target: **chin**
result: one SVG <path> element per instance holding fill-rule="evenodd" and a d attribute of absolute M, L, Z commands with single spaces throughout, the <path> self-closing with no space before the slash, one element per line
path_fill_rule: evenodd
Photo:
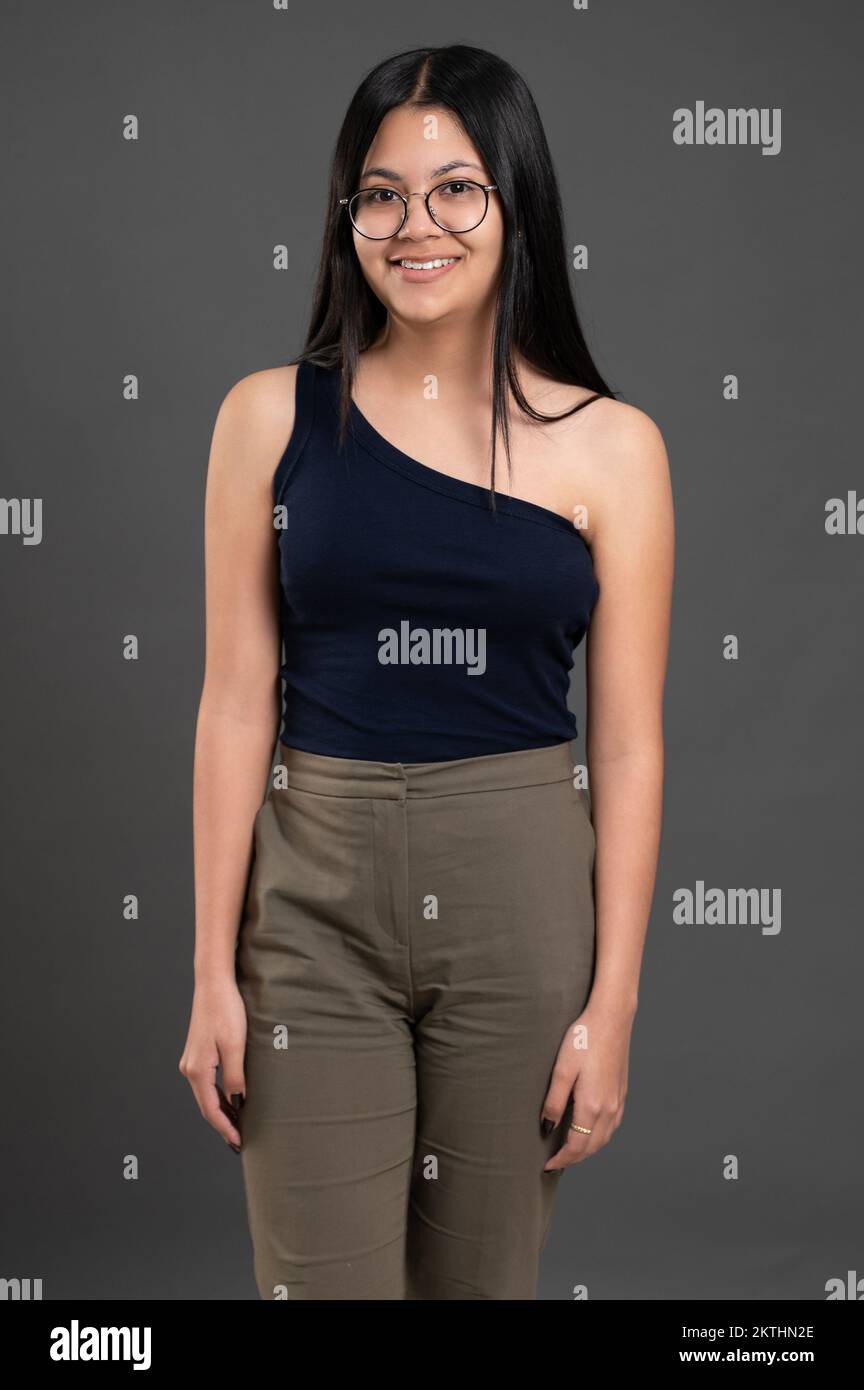
<path fill-rule="evenodd" d="M 415 304 L 408 306 L 394 306 L 392 313 L 404 322 L 410 324 L 422 325 L 436 323 L 454 315 L 457 311 L 457 306 L 453 304 L 442 301 L 419 306 Z"/>
<path fill-rule="evenodd" d="M 423 294 L 408 293 L 397 296 L 389 295 L 385 298 L 382 294 L 378 293 L 378 297 L 386 310 L 403 323 L 420 325 L 434 323 L 468 308 L 463 301 L 448 294 L 436 294 L 431 292 L 432 286 L 423 287 Z"/>

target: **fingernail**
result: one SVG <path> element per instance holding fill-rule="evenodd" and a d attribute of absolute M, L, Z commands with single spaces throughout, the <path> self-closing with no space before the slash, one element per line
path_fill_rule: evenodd
<path fill-rule="evenodd" d="M 229 1146 L 237 1155 L 241 1152 L 240 1148 L 236 1145 L 229 1141 Z"/>
<path fill-rule="evenodd" d="M 542 1132 L 545 1138 L 554 1130 L 555 1124 L 550 1118 L 543 1118 L 541 1125 Z"/>
<path fill-rule="evenodd" d="M 235 1109 L 240 1109 L 245 1103 L 245 1096 L 240 1093 L 235 1093 L 230 1096 L 230 1102 Z"/>

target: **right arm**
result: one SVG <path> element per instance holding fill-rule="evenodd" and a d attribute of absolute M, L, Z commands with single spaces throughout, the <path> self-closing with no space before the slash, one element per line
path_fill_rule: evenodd
<path fill-rule="evenodd" d="M 272 477 L 293 429 L 296 365 L 254 373 L 236 383 L 221 403 L 212 438 L 205 497 L 205 567 L 206 645 L 205 671 L 196 727 L 193 784 L 195 907 L 194 989 L 190 1026 L 179 1068 L 189 1081 L 202 1114 L 227 1141 L 240 1146 L 240 1133 L 221 1103 L 215 1068 L 222 1067 L 222 1097 L 245 1093 L 243 1067 L 246 1033 L 245 1012 L 235 977 L 235 952 L 251 858 L 253 822 L 266 793 L 280 715 L 280 658 L 278 551 L 273 523 Z"/>

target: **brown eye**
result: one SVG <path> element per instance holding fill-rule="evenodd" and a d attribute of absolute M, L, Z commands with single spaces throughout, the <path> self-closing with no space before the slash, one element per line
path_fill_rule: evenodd
<path fill-rule="evenodd" d="M 471 195 L 472 190 L 476 189 L 476 185 L 465 181 L 452 181 L 439 187 L 438 192 L 450 201 L 460 200 L 464 200 Z"/>
<path fill-rule="evenodd" d="M 388 206 L 398 199 L 398 195 L 394 190 L 383 188 L 378 188 L 360 192 L 359 199 L 363 207 Z"/>

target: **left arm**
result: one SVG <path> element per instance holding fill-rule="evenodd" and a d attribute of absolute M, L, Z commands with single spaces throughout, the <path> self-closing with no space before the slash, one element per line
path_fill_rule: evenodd
<path fill-rule="evenodd" d="M 674 559 L 674 522 L 668 459 L 660 431 L 647 414 L 615 401 L 593 440 L 588 525 L 583 533 L 590 546 L 600 589 L 586 641 L 588 708 L 586 747 L 591 808 L 596 840 L 594 879 L 596 958 L 591 996 L 577 1022 L 587 1029 L 588 1048 L 573 1048 L 570 1027 L 563 1039 L 542 1113 L 558 1124 L 572 1093 L 573 1121 L 591 1130 L 590 1136 L 569 1130 L 546 1171 L 560 1170 L 589 1156 L 606 1144 L 621 1121 L 627 1088 L 630 1039 L 637 1007 L 640 970 L 656 874 L 662 818 L 664 754 L 663 741 L 663 696 L 668 653 Z"/>

